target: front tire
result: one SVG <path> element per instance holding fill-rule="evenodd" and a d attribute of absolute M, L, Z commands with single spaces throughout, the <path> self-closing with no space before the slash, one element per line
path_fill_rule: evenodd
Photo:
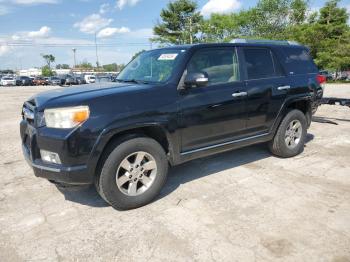
<path fill-rule="evenodd" d="M 160 192 L 166 181 L 168 169 L 168 163 L 165 151 L 159 143 L 152 139 L 145 137 L 138 137 L 117 144 L 107 157 L 103 165 L 100 175 L 96 180 L 96 188 L 102 198 L 117 210 L 127 210 L 137 208 L 145 205 L 151 202 Z"/>
<path fill-rule="evenodd" d="M 307 133 L 307 120 L 305 115 L 299 110 L 294 109 L 288 112 L 288 113 L 282 121 L 272 141 L 270 141 L 269 146 L 270 151 L 275 155 L 280 157 L 285 158 L 293 157 L 303 152 L 304 147 Z"/>

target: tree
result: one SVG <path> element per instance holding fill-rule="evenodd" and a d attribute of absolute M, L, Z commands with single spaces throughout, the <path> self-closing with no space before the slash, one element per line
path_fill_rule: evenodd
<path fill-rule="evenodd" d="M 138 52 L 133 55 L 131 60 L 133 60 L 138 56 L 147 50 L 142 50 Z"/>
<path fill-rule="evenodd" d="M 51 63 L 55 62 L 55 57 L 51 54 L 41 54 L 41 55 L 45 61 L 49 69 L 51 69 Z"/>
<path fill-rule="evenodd" d="M 203 18 L 197 8 L 198 7 L 196 2 L 191 0 L 178 0 L 169 3 L 166 8 L 162 10 L 160 16 L 162 21 L 157 23 L 153 30 L 156 37 L 152 39 L 152 41 L 164 44 L 190 44 L 198 42 L 197 33 L 199 32 L 201 21 L 202 23 Z"/>
<path fill-rule="evenodd" d="M 56 69 L 70 69 L 70 66 L 67 64 L 57 64 L 56 67 Z"/>
<path fill-rule="evenodd" d="M 308 2 L 307 2 L 303 0 L 293 0 L 290 5 L 290 20 L 293 25 L 299 25 L 305 22 L 307 18 L 308 6 Z"/>
<path fill-rule="evenodd" d="M 110 72 L 119 72 L 123 69 L 124 65 L 123 64 L 119 65 L 115 63 L 113 63 L 111 64 L 103 65 L 102 67 L 105 71 Z"/>
<path fill-rule="evenodd" d="M 48 67 L 50 66 L 45 65 L 47 66 L 42 67 L 42 76 L 46 77 L 50 77 L 54 75 L 54 72 Z"/>
<path fill-rule="evenodd" d="M 77 65 L 76 68 L 86 69 L 90 70 L 94 68 L 93 67 L 92 64 L 86 61 L 81 62 L 83 63 Z"/>
<path fill-rule="evenodd" d="M 309 47 L 312 55 L 315 59 L 316 64 L 323 69 L 335 70 L 338 71 L 350 68 L 350 29 L 347 23 L 349 16 L 347 13 L 345 8 L 341 8 L 338 6 L 339 2 L 338 0 L 330 0 L 325 3 L 325 6 L 320 9 L 319 13 L 313 15 L 312 21 L 309 19 L 306 23 L 292 27 L 289 30 L 290 34 L 288 38 L 295 40 Z"/>
<path fill-rule="evenodd" d="M 308 5 L 306 0 L 260 0 L 255 7 L 235 13 L 227 14 L 213 14 L 209 19 L 204 21 L 201 28 L 202 32 L 202 36 L 201 40 L 205 42 L 227 42 L 234 38 L 252 38 L 275 39 L 277 40 L 286 39 L 286 34 L 291 26 L 303 24 L 306 21 Z"/>

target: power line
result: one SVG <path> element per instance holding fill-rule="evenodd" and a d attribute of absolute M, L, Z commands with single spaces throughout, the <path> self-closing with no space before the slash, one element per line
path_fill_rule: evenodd
<path fill-rule="evenodd" d="M 76 47 L 94 47 L 97 45 L 94 43 L 89 44 L 79 43 L 72 43 L 62 44 L 46 43 L 48 44 L 42 43 L 10 43 L 6 42 L 2 43 L 0 42 L 1 45 L 3 45 L 11 47 Z M 102 47 L 108 47 L 127 46 L 149 46 L 149 43 L 108 43 L 104 44 L 102 43 L 97 46 Z"/>

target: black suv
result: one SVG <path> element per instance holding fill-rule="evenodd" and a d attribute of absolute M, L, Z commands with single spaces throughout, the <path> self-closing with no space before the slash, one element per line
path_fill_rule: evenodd
<path fill-rule="evenodd" d="M 280 157 L 292 157 L 302 152 L 312 115 L 316 110 L 323 93 L 322 85 L 326 78 L 318 74 L 318 70 L 309 55 L 308 49 L 295 43 L 283 42 L 265 42 L 240 40 L 225 44 L 202 44 L 171 47 L 144 52 L 127 65 L 119 75 L 116 83 L 108 82 L 44 92 L 33 97 L 23 105 L 23 119 L 20 126 L 24 154 L 36 176 L 45 178 L 61 186 L 72 186 L 94 184 L 103 199 L 117 209 L 131 209 L 147 204 L 159 194 L 166 180 L 169 165 L 177 165 L 190 160 L 258 143 L 268 142 L 271 152 Z"/>

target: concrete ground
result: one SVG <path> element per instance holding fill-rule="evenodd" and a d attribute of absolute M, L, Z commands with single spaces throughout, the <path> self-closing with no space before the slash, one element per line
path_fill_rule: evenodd
<path fill-rule="evenodd" d="M 20 119 L 21 104 L 31 95 L 51 87 L 29 87 L 25 88 L 0 88 L 0 261 L 195 261 L 324 261 L 343 262 L 350 261 L 350 108 L 335 106 L 322 106 L 318 111 L 316 120 L 309 131 L 307 144 L 304 153 L 292 159 L 281 159 L 271 156 L 263 144 L 191 162 L 172 169 L 167 183 L 160 197 L 152 204 L 133 211 L 119 212 L 106 205 L 93 188 L 76 191 L 60 191 L 44 179 L 36 178 L 22 157 L 18 126 Z M 340 96 L 350 98 L 350 85 L 328 85 L 326 96 Z"/>

